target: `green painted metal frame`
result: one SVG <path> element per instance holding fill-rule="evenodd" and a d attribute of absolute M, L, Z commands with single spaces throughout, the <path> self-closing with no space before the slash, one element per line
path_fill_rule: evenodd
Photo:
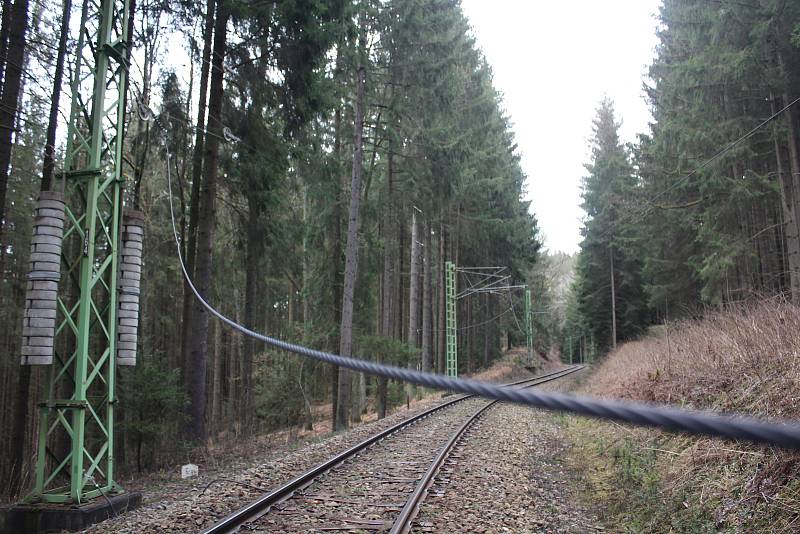
<path fill-rule="evenodd" d="M 454 262 L 447 261 L 445 272 L 446 314 L 446 375 L 452 377 L 457 377 L 458 373 L 457 344 L 456 292 L 456 271 Z"/>
<path fill-rule="evenodd" d="M 533 362 L 533 333 L 532 314 L 531 291 L 528 287 L 525 290 L 525 319 L 526 337 L 527 355 L 529 364 Z"/>
<path fill-rule="evenodd" d="M 40 402 L 38 448 L 34 489 L 27 501 L 56 503 L 79 503 L 122 489 L 114 482 L 114 406 L 116 402 L 116 347 L 118 260 L 123 189 L 121 172 L 127 66 L 129 0 L 84 0 L 71 88 L 72 99 L 62 186 L 68 200 L 62 259 L 63 283 L 59 289 L 58 312 L 54 360 L 45 384 L 46 402 Z"/>

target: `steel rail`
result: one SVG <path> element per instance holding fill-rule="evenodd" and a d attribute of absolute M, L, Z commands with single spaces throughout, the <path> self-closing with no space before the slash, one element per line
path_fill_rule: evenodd
<path fill-rule="evenodd" d="M 201 534 L 220 534 L 234 532 L 244 524 L 255 520 L 268 513 L 271 507 L 290 498 L 298 491 L 305 488 L 322 475 L 361 451 L 395 433 L 435 413 L 465 400 L 476 397 L 478 395 L 464 395 L 431 408 L 404 420 L 380 432 L 369 437 L 310 469 L 247 505 L 233 512 L 212 526 L 201 532 Z M 513 382 L 503 385 L 507 388 L 534 381 L 530 386 L 556 379 L 551 377 L 564 373 L 564 369 L 555 371 Z M 565 370 L 578 370 L 584 366 L 576 365 Z"/>
<path fill-rule="evenodd" d="M 442 466 L 466 432 L 470 428 L 490 409 L 497 404 L 500 400 L 493 400 L 482 407 L 460 426 L 436 456 L 417 484 L 398 515 L 391 529 L 389 534 L 407 534 L 411 529 L 412 525 L 427 494 Z M 523 385 L 518 389 L 523 389 L 558 379 L 583 369 L 584 365 L 576 365 L 544 377 L 532 384 Z"/>

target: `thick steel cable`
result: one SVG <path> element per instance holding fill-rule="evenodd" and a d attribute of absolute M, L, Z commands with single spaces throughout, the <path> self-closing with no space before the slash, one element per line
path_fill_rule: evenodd
<path fill-rule="evenodd" d="M 765 422 L 750 417 L 715 414 L 710 412 L 693 411 L 628 402 L 599 400 L 583 397 L 543 391 L 515 389 L 470 379 L 454 378 L 346 357 L 310 348 L 267 336 L 248 329 L 222 314 L 209 304 L 197 290 L 185 268 L 175 222 L 172 194 L 170 164 L 171 156 L 167 148 L 168 194 L 172 226 L 178 259 L 186 282 L 200 303 L 214 316 L 235 330 L 273 347 L 359 372 L 375 375 L 436 389 L 474 395 L 529 406 L 652 427 L 694 434 L 750 441 L 756 443 L 774 445 L 790 449 L 800 449 L 800 425 L 795 421 L 781 423 Z"/>

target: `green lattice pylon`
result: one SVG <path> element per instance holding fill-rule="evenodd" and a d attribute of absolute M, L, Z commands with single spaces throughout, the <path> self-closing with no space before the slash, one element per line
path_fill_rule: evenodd
<path fill-rule="evenodd" d="M 447 261 L 445 275 L 446 313 L 446 375 L 452 377 L 457 377 L 458 373 L 457 356 L 457 332 L 456 309 L 456 277 L 455 266 L 453 262 Z"/>
<path fill-rule="evenodd" d="M 526 288 L 525 291 L 525 318 L 526 340 L 528 362 L 530 365 L 533 361 L 533 335 L 531 293 L 530 289 Z"/>
<path fill-rule="evenodd" d="M 62 258 L 62 282 L 59 288 L 54 360 L 45 384 L 45 402 L 40 403 L 38 447 L 34 490 L 27 500 L 57 503 L 78 503 L 122 489 L 114 482 L 114 428 L 117 289 L 122 195 L 121 170 L 127 61 L 129 0 L 84 0 L 71 84 L 72 100 L 62 183 L 67 203 Z"/>

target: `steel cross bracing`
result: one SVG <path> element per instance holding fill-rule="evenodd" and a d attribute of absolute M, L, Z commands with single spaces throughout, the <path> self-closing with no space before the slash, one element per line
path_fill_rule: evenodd
<path fill-rule="evenodd" d="M 67 202 L 62 259 L 63 282 L 59 290 L 54 362 L 45 381 L 45 402 L 40 403 L 38 446 L 34 490 L 27 500 L 57 503 L 78 503 L 122 489 L 114 482 L 114 405 L 116 401 L 116 377 L 115 373 L 118 258 L 122 196 L 121 170 L 127 64 L 129 0 L 84 0 L 71 85 L 72 99 L 64 168 L 61 185 Z"/>
<path fill-rule="evenodd" d="M 526 341 L 528 362 L 530 365 L 533 361 L 533 343 L 532 320 L 532 315 L 531 292 L 529 288 L 525 288 L 525 319 Z"/>
<path fill-rule="evenodd" d="M 514 312 L 515 321 L 520 329 L 526 331 L 528 361 L 532 362 L 533 341 L 532 332 L 532 314 L 530 298 L 530 291 L 526 285 L 510 285 L 511 276 L 505 273 L 507 267 L 457 267 L 449 260 L 446 264 L 445 292 L 446 298 L 446 374 L 453 377 L 457 377 L 457 353 L 456 300 L 475 294 L 487 293 L 508 295 L 510 307 L 508 311 Z M 526 289 L 526 295 L 525 328 L 519 325 L 510 295 L 507 292 L 513 289 L 522 289 Z M 459 292 L 456 291 L 456 273 L 463 274 L 467 287 Z"/>
<path fill-rule="evenodd" d="M 457 329 L 456 306 L 456 269 L 453 262 L 446 261 L 446 278 L 445 282 L 446 304 L 446 375 L 452 377 L 457 377 L 458 372 L 457 365 Z"/>

